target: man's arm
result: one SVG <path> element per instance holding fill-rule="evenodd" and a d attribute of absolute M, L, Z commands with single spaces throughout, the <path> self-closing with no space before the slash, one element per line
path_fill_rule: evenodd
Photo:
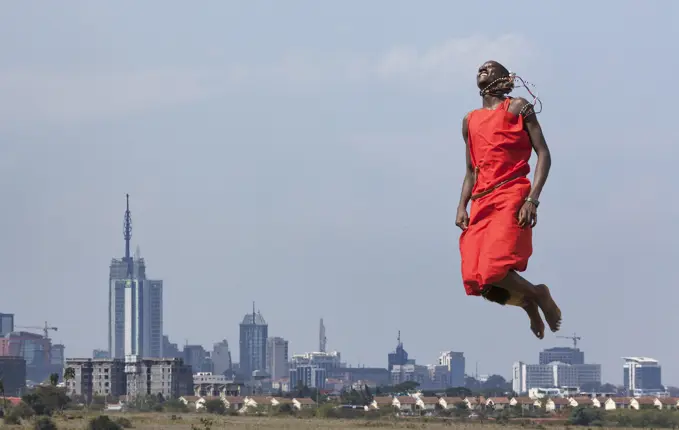
<path fill-rule="evenodd" d="M 538 158 L 536 165 L 533 184 L 528 198 L 539 201 L 540 195 L 546 182 L 551 166 L 551 155 L 540 124 L 535 113 L 533 105 L 523 98 L 518 98 L 513 100 L 509 108 L 510 112 L 523 116 L 524 120 L 524 128 L 527 132 L 529 136 L 534 150 Z"/>
<path fill-rule="evenodd" d="M 474 170 L 472 163 L 468 140 L 468 119 L 469 113 L 463 118 L 462 127 L 462 131 L 463 139 L 465 143 L 465 147 L 466 169 L 461 192 L 459 204 L 459 208 L 466 208 L 470 200 L 475 179 Z"/>

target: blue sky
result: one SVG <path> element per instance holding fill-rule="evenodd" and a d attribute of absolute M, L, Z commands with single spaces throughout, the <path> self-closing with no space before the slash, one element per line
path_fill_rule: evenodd
<path fill-rule="evenodd" d="M 60 328 L 54 340 L 66 342 L 68 356 L 83 356 L 106 344 L 107 275 L 110 258 L 123 254 L 122 225 L 125 192 L 132 194 L 133 244 L 139 244 L 151 276 L 165 280 L 165 331 L 176 341 L 210 345 L 225 337 L 237 354 L 238 324 L 254 299 L 270 326 L 270 333 L 289 339 L 293 353 L 316 348 L 319 317 L 325 318 L 329 345 L 354 364 L 384 365 L 400 328 L 407 350 L 422 363 L 433 362 L 441 350 L 463 350 L 471 371 L 478 360 L 480 372 L 508 375 L 514 360 L 536 361 L 539 349 L 569 343 L 550 334 L 541 342 L 532 336 L 523 313 L 463 295 L 454 215 L 465 163 L 459 123 L 466 112 L 480 106 L 474 80 L 476 66 L 494 58 L 537 85 L 545 107 L 540 117 L 553 155 L 553 169 L 545 189 L 527 278 L 550 285 L 564 312 L 563 334 L 578 332 L 587 360 L 604 364 L 604 380 L 622 381 L 622 355 L 646 355 L 662 360 L 665 383 L 679 385 L 676 336 L 678 292 L 669 273 L 676 261 L 677 213 L 673 178 L 679 155 L 672 149 L 679 137 L 674 96 L 679 6 L 671 1 L 574 2 L 526 7 L 519 2 L 295 1 L 204 1 L 199 3 L 150 1 L 4 2 L 0 16 L 0 188 L 2 194 L 0 264 L 4 282 L 1 312 L 14 312 L 20 325 L 39 325 L 46 320 Z"/>

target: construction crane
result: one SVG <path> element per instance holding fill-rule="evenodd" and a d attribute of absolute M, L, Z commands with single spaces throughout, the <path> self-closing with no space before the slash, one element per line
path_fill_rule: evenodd
<path fill-rule="evenodd" d="M 49 326 L 47 322 L 45 322 L 44 326 L 15 326 L 18 328 L 28 329 L 39 330 L 43 330 L 44 336 L 45 339 L 49 339 L 49 331 L 58 331 L 58 328 L 56 327 Z"/>
<path fill-rule="evenodd" d="M 570 339 L 573 343 L 573 348 L 576 349 L 577 349 L 577 344 L 580 339 L 582 338 L 575 333 L 574 332 L 572 336 L 556 336 L 557 338 Z"/>

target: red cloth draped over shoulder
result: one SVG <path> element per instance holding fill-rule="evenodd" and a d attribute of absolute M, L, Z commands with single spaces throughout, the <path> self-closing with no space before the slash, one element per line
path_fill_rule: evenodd
<path fill-rule="evenodd" d="M 461 268 L 464 285 L 467 295 L 481 295 L 484 288 L 504 278 L 510 270 L 525 271 L 532 252 L 532 232 L 530 228 L 520 228 L 517 219 L 518 212 L 529 192 L 531 186 L 527 176 L 530 171 L 529 161 L 532 151 L 532 145 L 524 126 L 523 117 L 507 111 L 511 101 L 508 97 L 497 109 L 479 109 L 468 114 L 468 144 L 472 161 L 476 174 L 476 179 L 472 194 L 481 196 L 472 201 L 468 228 L 460 236 Z"/>

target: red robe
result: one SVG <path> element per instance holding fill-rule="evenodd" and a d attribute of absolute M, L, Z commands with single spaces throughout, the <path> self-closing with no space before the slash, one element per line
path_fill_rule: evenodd
<path fill-rule="evenodd" d="M 460 238 L 461 268 L 464 285 L 467 295 L 481 295 L 485 288 L 503 279 L 510 270 L 525 271 L 532 252 L 532 230 L 528 227 L 520 229 L 517 219 L 518 212 L 529 193 L 531 186 L 527 176 L 530 170 L 528 162 L 532 152 L 532 144 L 525 129 L 522 116 L 508 112 L 511 99 L 507 98 L 497 109 L 478 109 L 468 115 L 468 142 L 471 158 L 476 174 L 476 180 L 473 189 L 469 225 Z"/>

